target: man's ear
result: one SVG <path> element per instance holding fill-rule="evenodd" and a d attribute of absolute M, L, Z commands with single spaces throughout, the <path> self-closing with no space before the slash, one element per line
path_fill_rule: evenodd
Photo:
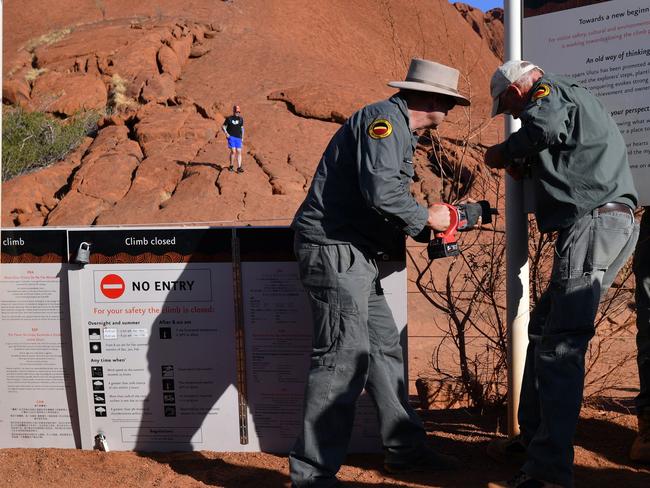
<path fill-rule="evenodd" d="M 517 85 L 513 84 L 509 84 L 505 91 L 505 95 L 508 97 L 513 97 L 511 96 L 520 97 L 521 95 L 521 91 Z"/>
<path fill-rule="evenodd" d="M 527 102 L 529 92 L 524 90 L 519 86 L 514 84 L 513 84 L 508 87 L 512 89 L 512 96 L 517 97 L 515 98 L 519 101 L 517 102 L 523 103 Z"/>

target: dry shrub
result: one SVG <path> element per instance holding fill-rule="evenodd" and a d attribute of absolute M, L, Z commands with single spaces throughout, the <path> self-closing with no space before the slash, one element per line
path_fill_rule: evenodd
<path fill-rule="evenodd" d="M 32 84 L 37 78 L 43 74 L 48 71 L 47 68 L 30 68 L 25 74 L 25 79 L 28 83 Z"/>
<path fill-rule="evenodd" d="M 121 111 L 134 104 L 133 100 L 126 96 L 127 86 L 127 81 L 123 79 L 120 75 L 116 73 L 111 78 L 109 90 L 109 97 L 108 101 L 107 112 L 112 113 Z"/>
<path fill-rule="evenodd" d="M 41 36 L 37 38 L 31 40 L 25 45 L 25 49 L 29 52 L 34 52 L 35 49 L 41 46 L 49 45 L 57 42 L 63 39 L 72 32 L 72 28 L 69 27 L 58 30 L 52 31 Z"/>

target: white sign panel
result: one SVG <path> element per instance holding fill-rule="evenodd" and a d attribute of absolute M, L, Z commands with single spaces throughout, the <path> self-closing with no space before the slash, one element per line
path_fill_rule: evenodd
<path fill-rule="evenodd" d="M 237 404 L 235 342 L 232 265 L 227 252 L 210 262 L 191 262 L 204 247 L 203 255 L 219 251 L 218 243 L 211 249 L 207 244 L 216 239 L 229 248 L 231 231 L 190 230 L 92 231 L 71 232 L 71 242 L 90 242 L 92 262 L 83 269 L 71 272 L 71 303 L 76 303 L 73 324 L 75 335 L 75 366 L 82 410 L 90 413 L 81 421 L 83 446 L 87 448 L 97 434 L 104 434 L 110 449 L 150 451 L 197 450 L 232 451 L 241 450 Z M 179 242 L 165 249 L 154 242 L 171 242 L 170 233 L 186 240 L 184 249 Z M 127 242 L 135 233 L 144 248 L 132 248 Z M 150 262 L 139 262 L 145 252 Z"/>
<path fill-rule="evenodd" d="M 69 318 L 67 311 L 66 250 L 65 231 L 3 231 L 2 236 L 2 262 L 0 280 L 0 447 L 40 447 L 75 448 L 78 440 L 78 429 Z"/>
<path fill-rule="evenodd" d="M 238 232 L 241 242 L 242 295 L 243 299 L 249 410 L 249 435 L 252 449 L 268 452 L 288 452 L 292 447 L 301 429 L 304 392 L 310 360 L 312 323 L 309 301 L 299 279 L 298 266 L 292 255 L 291 233 L 283 229 L 247 229 Z M 392 310 L 400 331 L 406 334 L 406 273 L 404 261 L 380 263 L 384 292 Z M 371 452 L 381 449 L 381 443 L 375 409 L 369 397 L 363 394 L 357 406 L 350 452 Z M 264 248 L 259 250 L 258 242 L 265 242 Z"/>
<path fill-rule="evenodd" d="M 650 205 L 650 6 L 647 1 L 635 0 L 617 0 L 600 2 L 581 7 L 574 7 L 575 2 L 571 1 L 547 3 L 529 0 L 524 0 L 523 43 L 524 57 L 543 67 L 547 71 L 571 77 L 585 85 L 602 101 L 618 124 L 627 144 L 629 160 L 642 205 Z"/>
<path fill-rule="evenodd" d="M 97 447 L 102 438 L 111 450 L 166 451 L 191 450 L 288 452 L 299 433 L 311 342 L 311 316 L 292 251 L 292 233 L 288 228 L 264 229 L 118 229 L 3 231 L 1 290 L 0 373 L 0 447 Z M 380 265 L 384 290 L 406 345 L 406 279 L 403 255 Z M 352 451 L 372 451 L 380 448 L 376 416 L 368 396 L 360 399 L 351 445 Z"/>

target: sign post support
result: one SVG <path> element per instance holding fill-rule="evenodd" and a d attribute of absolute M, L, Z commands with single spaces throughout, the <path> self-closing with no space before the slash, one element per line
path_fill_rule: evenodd
<path fill-rule="evenodd" d="M 519 433 L 517 416 L 527 345 L 527 329 L 529 318 L 529 292 L 528 233 L 528 224 L 524 206 L 523 183 L 515 180 L 507 174 L 506 181 L 506 256 L 507 269 L 506 273 L 508 352 L 508 435 L 513 436 Z M 505 0 L 505 61 L 513 59 L 521 59 L 522 46 L 521 39 L 521 0 Z M 520 128 L 520 122 L 506 115 L 505 130 L 506 137 Z"/>

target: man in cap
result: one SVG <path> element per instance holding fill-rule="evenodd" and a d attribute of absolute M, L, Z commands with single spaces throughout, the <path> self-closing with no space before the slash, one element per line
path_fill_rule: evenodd
<path fill-rule="evenodd" d="M 637 360 L 639 375 L 640 390 L 635 400 L 638 420 L 638 432 L 630 449 L 630 459 L 639 462 L 650 463 L 650 206 L 645 208 L 640 227 L 640 234 L 634 257 L 634 271 L 636 282 L 636 290 L 635 294 L 637 334 L 636 338 L 637 348 Z"/>
<path fill-rule="evenodd" d="M 380 285 L 376 260 L 380 254 L 403 253 L 405 234 L 427 241 L 430 229 L 445 230 L 450 224 L 449 210 L 442 205 L 422 206 L 411 195 L 410 184 L 414 175 L 413 158 L 417 140 L 414 130 L 438 126 L 455 105 L 469 106 L 469 100 L 457 91 L 459 72 L 454 69 L 431 61 L 413 59 L 405 81 L 388 83 L 400 91 L 389 99 L 366 106 L 351 116 L 332 138 L 322 156 L 307 196 L 297 212 L 292 225 L 295 232 L 295 250 L 302 282 L 308 293 L 313 317 L 312 354 L 305 395 L 302 431 L 290 455 L 291 484 L 296 487 L 330 487 L 336 484 L 336 474 L 344 460 L 352 430 L 356 402 L 364 387 L 376 406 L 387 471 L 394 473 L 416 469 L 447 469 L 457 466 L 456 458 L 436 453 L 427 446 L 425 429 L 409 403 L 399 333 Z"/>
<path fill-rule="evenodd" d="M 244 121 L 240 114 L 241 114 L 240 107 L 237 105 L 233 105 L 233 114 L 225 119 L 222 129 L 227 138 L 228 146 L 230 150 L 230 162 L 229 171 L 234 171 L 234 162 L 237 161 L 237 173 L 243 173 L 242 160 L 242 148 L 244 132 Z"/>
<path fill-rule="evenodd" d="M 584 382 L 584 356 L 589 342 L 594 333 L 594 321 L 600 299 L 632 252 L 639 234 L 632 210 L 637 206 L 637 195 L 628 165 L 626 145 L 611 115 L 590 92 L 573 80 L 547 73 L 530 62 L 515 60 L 498 67 L 491 80 L 492 114 L 505 113 L 521 120 L 523 126 L 503 142 L 487 149 L 484 162 L 491 168 L 504 169 L 517 179 L 529 170 L 534 184 L 537 224 L 541 232 L 558 232 L 550 283 L 531 315 L 528 331 L 529 340 L 518 417 L 522 434 L 514 439 L 494 441 L 487 449 L 492 455 L 525 454 L 525 462 L 518 475 L 508 482 L 491 484 L 492 487 L 571 487 L 573 483 L 573 438 L 581 406 Z"/>

